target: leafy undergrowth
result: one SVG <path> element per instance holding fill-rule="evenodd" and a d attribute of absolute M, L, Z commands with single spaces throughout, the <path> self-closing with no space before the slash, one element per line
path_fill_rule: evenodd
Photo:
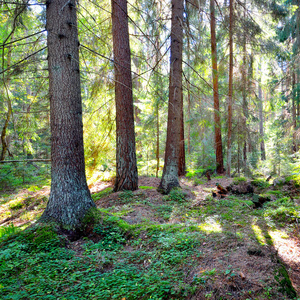
<path fill-rule="evenodd" d="M 112 193 L 111 186 L 92 195 L 99 208 L 100 216 L 92 228 L 87 219 L 86 230 L 75 241 L 53 225 L 42 226 L 32 225 L 24 231 L 12 224 L 0 227 L 0 299 L 297 299 L 295 289 L 299 291 L 300 280 L 293 278 L 291 269 L 299 267 L 299 256 L 296 251 L 300 248 L 297 242 L 293 248 L 295 259 L 285 261 L 283 256 L 277 255 L 277 250 L 297 235 L 297 221 L 299 217 L 299 201 L 289 196 L 290 190 L 275 190 L 260 184 L 264 194 L 268 194 L 272 200 L 259 209 L 254 209 L 253 195 L 229 195 L 225 198 L 219 199 L 211 197 L 211 192 L 214 188 L 214 183 L 194 186 L 188 179 L 182 181 L 183 190 L 174 190 L 167 196 L 163 196 L 154 189 L 160 181 L 141 180 L 142 188 L 134 192 L 129 191 Z M 1 201 L 8 212 L 13 211 L 16 217 L 11 219 L 16 224 L 23 224 L 19 220 L 26 209 L 24 202 L 28 194 L 24 193 L 24 199 L 13 200 L 13 195 L 4 196 Z M 28 217 L 30 225 L 39 212 L 39 203 L 43 208 L 45 203 L 37 193 L 33 200 L 37 213 Z M 217 182 L 225 186 L 221 178 L 216 178 Z"/>

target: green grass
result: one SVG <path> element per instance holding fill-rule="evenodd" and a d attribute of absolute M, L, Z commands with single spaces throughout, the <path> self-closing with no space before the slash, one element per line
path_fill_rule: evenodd
<path fill-rule="evenodd" d="M 234 282 L 239 286 L 234 299 L 287 299 L 283 294 L 293 293 L 285 274 L 281 269 L 276 274 L 270 273 L 271 278 L 279 278 L 270 290 L 269 280 L 260 282 L 262 287 L 259 292 L 252 292 L 240 278 L 238 265 L 232 266 L 226 262 L 222 268 L 219 263 L 226 257 L 230 258 L 243 245 L 249 243 L 260 249 L 267 246 L 273 247 L 273 242 L 268 232 L 269 229 L 290 228 L 299 217 L 299 209 L 289 197 L 284 197 L 280 191 L 262 191 L 269 195 L 275 195 L 277 199 L 267 203 L 260 209 L 254 209 L 252 199 L 247 195 L 242 196 L 230 195 L 223 199 L 214 198 L 210 195 L 195 207 L 183 189 L 173 189 L 169 195 L 150 201 L 147 197 L 147 187 L 137 191 L 125 191 L 116 193 L 109 207 L 96 210 L 88 215 L 84 221 L 90 233 L 78 242 L 71 243 L 55 226 L 33 226 L 23 231 L 16 226 L 0 227 L 0 299 L 182 299 L 188 299 L 200 294 L 204 298 L 228 299 L 223 295 L 219 296 L 219 292 L 230 293 L 225 290 L 227 283 Z M 136 208 L 147 210 L 146 217 L 136 224 L 126 223 L 127 217 L 139 213 Z M 6 195 L 3 200 L 11 210 L 27 199 L 5 202 L 7 197 L 13 199 L 13 195 Z M 108 188 L 93 195 L 95 201 L 113 193 L 112 189 Z M 30 204 L 39 200 L 31 197 Z M 25 208 L 21 207 L 14 209 L 14 212 Z M 214 265 L 209 263 L 215 259 Z M 34 186 L 31 191 L 37 190 Z M 221 282 L 222 288 L 217 284 Z"/>

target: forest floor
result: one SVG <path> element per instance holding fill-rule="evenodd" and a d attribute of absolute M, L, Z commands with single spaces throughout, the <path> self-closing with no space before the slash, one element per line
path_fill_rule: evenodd
<path fill-rule="evenodd" d="M 0 193 L 0 299 L 6 299 L 274 299 L 300 299 L 300 233 L 299 229 L 300 191 L 289 181 L 269 183 L 262 179 L 250 181 L 244 178 L 229 179 L 225 177 L 217 177 L 207 182 L 194 178 L 180 178 L 181 190 L 173 190 L 167 197 L 157 192 L 160 180 L 152 177 L 139 177 L 139 190 L 112 193 L 112 182 L 97 182 L 90 186 L 93 198 L 101 214 L 101 220 L 93 229 L 88 225 L 84 235 L 73 238 L 48 227 L 39 229 L 35 226 L 22 230 L 35 222 L 45 208 L 49 194 L 49 186 L 31 186 L 23 189 L 7 191 Z M 211 196 L 218 191 L 216 183 L 231 191 L 225 195 Z M 255 189 L 248 194 L 247 186 Z"/>

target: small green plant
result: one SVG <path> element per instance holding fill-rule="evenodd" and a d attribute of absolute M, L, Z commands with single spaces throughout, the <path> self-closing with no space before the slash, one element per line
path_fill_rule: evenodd
<path fill-rule="evenodd" d="M 25 205 L 23 201 L 21 200 L 16 200 L 18 201 L 14 201 L 9 204 L 9 208 L 12 210 L 17 210 L 23 208 Z"/>
<path fill-rule="evenodd" d="M 100 200 L 100 199 L 109 195 L 113 192 L 113 188 L 109 187 L 99 192 L 92 195 L 92 197 L 94 200 L 95 201 Z"/>
<path fill-rule="evenodd" d="M 251 183 L 252 185 L 262 189 L 268 188 L 270 185 L 270 183 L 263 179 L 255 179 L 251 181 Z"/>
<path fill-rule="evenodd" d="M 287 271 L 282 263 L 280 263 L 280 267 L 277 270 L 274 277 L 277 282 L 279 283 L 280 287 L 279 291 L 288 295 L 289 297 L 294 298 L 298 295 L 297 294 L 292 284 Z"/>
<path fill-rule="evenodd" d="M 140 189 L 145 189 L 143 190 L 151 189 L 155 189 L 155 187 L 149 186 L 139 186 Z"/>
<path fill-rule="evenodd" d="M 187 194 L 183 191 L 181 189 L 175 188 L 170 191 L 169 195 L 163 197 L 164 200 L 167 201 L 172 201 L 181 203 L 186 201 L 186 198 Z"/>
<path fill-rule="evenodd" d="M 237 185 L 241 182 L 244 182 L 248 180 L 244 177 L 236 177 L 233 179 L 233 183 L 236 185 Z"/>
<path fill-rule="evenodd" d="M 186 177 L 191 178 L 193 178 L 197 176 L 197 177 L 201 177 L 205 171 L 205 169 L 197 169 L 195 170 L 190 170 L 186 173 Z"/>
<path fill-rule="evenodd" d="M 12 222 L 10 225 L 4 227 L 0 227 L 0 241 L 6 239 L 12 235 L 20 231 L 20 230 L 17 226 L 16 228 Z"/>
<path fill-rule="evenodd" d="M 122 192 L 121 192 L 119 196 L 120 203 L 124 204 L 129 203 L 131 202 L 134 196 L 133 192 L 130 190 L 126 190 Z"/>

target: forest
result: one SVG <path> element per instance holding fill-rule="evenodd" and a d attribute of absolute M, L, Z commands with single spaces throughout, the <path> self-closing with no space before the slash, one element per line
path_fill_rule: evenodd
<path fill-rule="evenodd" d="M 192 299 L 259 299 L 300 299 L 300 3 L 296 0 L 79 0 L 0 0 L 0 133 L 0 299 Z"/>

